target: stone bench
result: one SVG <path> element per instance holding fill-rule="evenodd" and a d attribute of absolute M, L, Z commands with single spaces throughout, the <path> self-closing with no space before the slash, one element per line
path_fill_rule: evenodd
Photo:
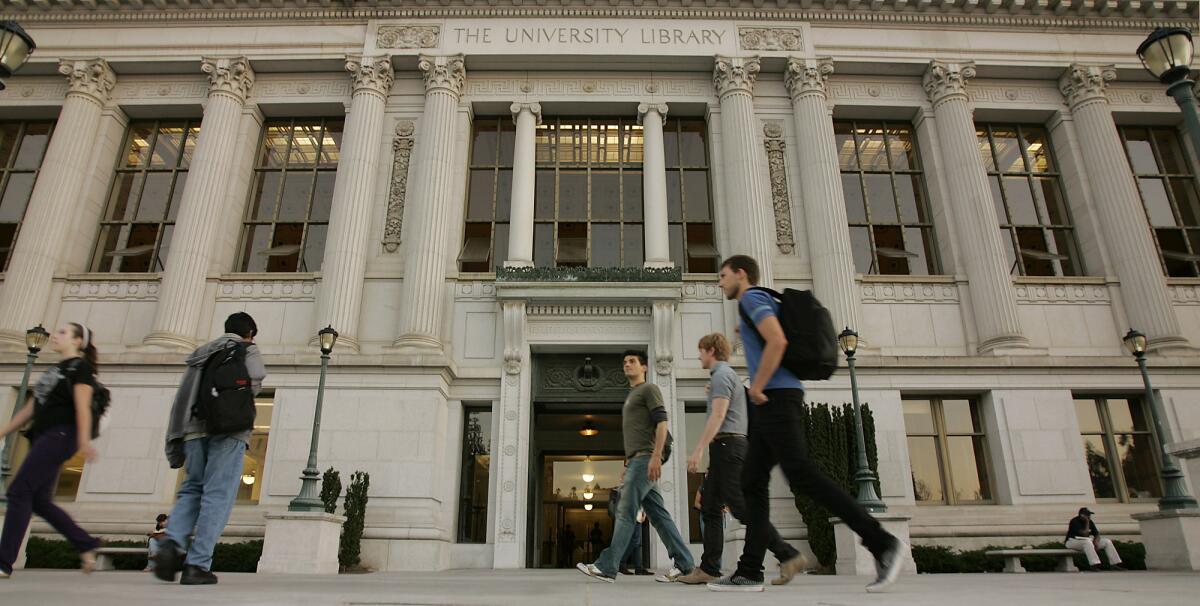
<path fill-rule="evenodd" d="M 1011 549 L 986 551 L 985 555 L 1005 558 L 1004 573 L 1022 573 L 1026 572 L 1020 561 L 1021 557 L 1030 556 L 1056 556 L 1059 560 L 1056 571 L 1063 572 L 1079 572 L 1074 563 L 1074 557 L 1078 552 L 1065 548 L 1063 549 Z"/>
<path fill-rule="evenodd" d="M 96 571 L 114 570 L 113 557 L 127 555 L 148 555 L 148 548 L 122 547 L 101 547 L 96 550 Z"/>

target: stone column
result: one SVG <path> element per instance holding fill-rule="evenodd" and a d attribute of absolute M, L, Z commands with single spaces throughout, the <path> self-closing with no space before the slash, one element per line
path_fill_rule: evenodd
<path fill-rule="evenodd" d="M 394 79 L 390 56 L 366 57 L 348 56 L 345 67 L 352 75 L 354 85 L 351 104 L 344 130 L 332 201 L 328 236 L 322 264 L 322 280 L 319 288 L 317 330 L 329 324 L 339 331 L 339 341 L 356 353 L 360 347 L 357 337 L 368 249 L 371 240 L 365 236 L 369 232 L 380 159 L 379 149 L 382 143 L 385 102 Z"/>
<path fill-rule="evenodd" d="M 503 265 L 507 267 L 533 267 L 533 241 L 535 205 L 536 159 L 536 127 L 542 120 L 540 103 L 513 103 L 510 107 L 516 126 L 511 197 L 511 211 L 508 250 L 508 258 Z"/>
<path fill-rule="evenodd" d="M 221 222 L 212 220 L 215 213 L 230 212 L 227 198 L 244 104 L 254 83 L 255 75 L 246 57 L 202 58 L 201 70 L 208 75 L 210 82 L 209 95 L 201 124 L 201 132 L 189 170 L 189 178 L 181 199 L 171 250 L 166 262 L 152 332 L 143 340 L 146 345 L 186 349 L 195 346 L 200 318 L 204 303 L 205 286 Z"/>
<path fill-rule="evenodd" d="M 454 120 L 465 81 L 464 59 L 462 55 L 448 56 L 422 56 L 417 66 L 423 72 L 426 98 L 416 150 L 416 165 L 413 172 L 411 204 L 412 224 L 418 226 L 404 242 L 405 268 L 400 304 L 399 336 L 393 345 L 397 347 L 442 351 L 441 335 L 447 240 L 447 218 L 453 216 L 445 210 L 462 202 L 453 198 L 456 161 L 454 157 Z"/>
<path fill-rule="evenodd" d="M 37 324 L 52 321 L 46 315 L 54 272 L 67 251 L 71 221 L 90 167 L 94 140 L 100 127 L 102 110 L 116 82 L 115 75 L 105 60 L 97 58 L 84 60 L 61 60 L 58 71 L 69 80 L 69 89 L 63 104 L 24 217 L 24 225 L 15 245 L 0 293 L 0 343 L 25 350 L 25 331 Z"/>
<path fill-rule="evenodd" d="M 1147 335 L 1150 349 L 1189 346 L 1172 307 L 1153 234 L 1148 226 L 1138 189 L 1112 116 L 1106 93 L 1107 82 L 1116 78 L 1114 65 L 1099 66 L 1072 64 L 1060 79 L 1059 86 L 1072 112 L 1087 176 L 1090 181 L 1104 244 L 1108 248 L 1110 260 L 1121 285 L 1121 294 L 1130 324 Z"/>
<path fill-rule="evenodd" d="M 835 70 L 831 59 L 804 60 L 792 58 L 788 62 L 785 75 L 785 83 L 792 101 L 798 137 L 802 144 L 797 146 L 799 158 L 801 199 L 804 204 L 807 236 L 815 293 L 830 311 L 837 331 L 845 327 L 861 328 L 860 299 L 856 282 L 856 275 L 832 120 L 827 103 L 827 79 Z"/>
<path fill-rule="evenodd" d="M 968 279 L 970 300 L 979 336 L 978 350 L 982 353 L 1029 346 L 1022 334 L 1015 295 L 996 217 L 987 173 L 980 159 L 975 127 L 966 92 L 966 82 L 975 76 L 974 62 L 948 63 L 934 60 L 924 74 L 923 83 L 935 113 L 943 169 L 950 199 L 956 201 L 953 216 Z"/>
<path fill-rule="evenodd" d="M 668 109 L 666 104 L 643 104 L 638 107 L 638 122 L 643 125 L 644 147 L 643 183 L 644 205 L 644 233 L 645 267 L 673 267 L 670 255 L 663 122 Z M 680 259 L 681 266 L 686 260 Z"/>
<path fill-rule="evenodd" d="M 730 219 L 730 250 L 721 252 L 726 257 L 736 253 L 750 255 L 758 261 L 761 272 L 761 284 L 771 286 L 773 255 L 771 231 L 772 208 L 768 185 L 763 179 L 766 172 L 763 163 L 763 155 L 758 139 L 761 126 L 755 114 L 752 91 L 761 65 L 757 57 L 742 58 L 717 56 L 714 71 L 714 85 L 720 101 L 724 159 L 724 197 L 721 203 L 732 210 L 726 214 Z"/>

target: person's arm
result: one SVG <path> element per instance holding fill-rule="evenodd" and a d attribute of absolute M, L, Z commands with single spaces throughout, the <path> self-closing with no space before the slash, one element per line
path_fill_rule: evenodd
<path fill-rule="evenodd" d="M 267 374 L 260 350 L 251 340 L 251 344 L 246 350 L 246 355 L 245 359 L 247 371 L 251 381 L 252 393 L 257 396 L 261 390 L 262 384 Z"/>
<path fill-rule="evenodd" d="M 1098 539 L 1100 534 L 1094 522 L 1089 520 L 1089 525 L 1091 533 L 1093 540 Z"/>
<path fill-rule="evenodd" d="M 22 427 L 32 419 L 34 410 L 33 401 L 33 396 L 28 396 L 23 407 L 14 414 L 11 420 L 0 432 L 0 438 L 3 438 Z"/>
<path fill-rule="evenodd" d="M 787 339 L 777 318 L 773 314 L 764 316 L 756 322 L 756 326 L 764 341 L 764 346 L 758 369 L 753 379 L 749 392 L 751 400 L 758 406 L 768 401 L 763 391 L 773 375 L 779 367 L 787 346 Z"/>
<path fill-rule="evenodd" d="M 662 456 L 666 441 L 668 430 L 668 424 L 666 419 L 657 423 L 655 431 L 655 442 L 648 469 L 648 479 L 653 482 L 658 480 L 661 476 Z"/>
<path fill-rule="evenodd" d="M 97 454 L 91 440 L 92 424 L 92 417 L 91 404 L 94 390 L 93 386 L 85 383 L 75 383 L 73 390 L 77 431 L 78 452 L 84 457 L 85 461 L 90 462 L 96 459 Z"/>
<path fill-rule="evenodd" d="M 698 442 L 688 460 L 688 471 L 696 473 L 703 453 L 719 430 L 725 419 L 730 403 L 728 398 L 719 397 L 712 400 L 712 412 L 707 421 Z"/>

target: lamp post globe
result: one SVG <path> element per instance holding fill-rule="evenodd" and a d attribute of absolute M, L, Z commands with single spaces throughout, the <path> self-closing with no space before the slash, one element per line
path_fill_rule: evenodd
<path fill-rule="evenodd" d="M 40 324 L 26 331 L 26 336 L 25 340 L 27 348 L 30 353 L 36 354 L 44 347 L 50 336 L 49 332 Z"/>
<path fill-rule="evenodd" d="M 1160 27 L 1152 32 L 1138 47 L 1137 54 L 1145 69 L 1161 82 L 1168 85 L 1188 76 L 1193 56 L 1194 48 L 1191 32 L 1183 27 L 1164 28 Z"/>
<path fill-rule="evenodd" d="M 36 47 L 34 40 L 14 21 L 0 21 L 0 91 L 5 88 L 4 80 L 11 76 L 26 63 Z"/>
<path fill-rule="evenodd" d="M 859 334 L 847 327 L 838 336 L 839 347 L 847 357 L 851 357 L 855 355 L 859 338 Z"/>

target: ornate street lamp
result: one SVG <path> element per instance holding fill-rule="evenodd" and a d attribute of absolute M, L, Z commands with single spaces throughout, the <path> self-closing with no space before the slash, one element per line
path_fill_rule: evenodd
<path fill-rule="evenodd" d="M 0 21 L 0 91 L 5 88 L 4 80 L 12 76 L 14 72 L 24 65 L 36 47 L 32 38 L 14 21 Z"/>
<path fill-rule="evenodd" d="M 850 374 L 855 421 L 858 468 L 854 478 L 857 486 L 857 501 L 870 512 L 886 512 L 886 505 L 875 491 L 876 476 L 869 468 L 856 376 L 855 357 L 859 339 L 857 333 L 847 327 L 838 337 L 839 345 L 846 357 Z"/>
<path fill-rule="evenodd" d="M 17 398 L 14 402 L 12 414 L 14 417 L 24 405 L 26 397 L 32 367 L 40 351 L 49 339 L 49 333 L 40 324 L 26 332 L 27 358 Z M 11 474 L 11 460 L 13 444 L 15 440 L 15 433 L 10 433 L 5 439 L 3 450 L 0 456 L 0 502 L 6 502 L 6 490 L 8 481 Z"/>
<path fill-rule="evenodd" d="M 1144 396 L 1150 408 L 1152 419 L 1156 429 L 1162 464 L 1161 475 L 1164 485 L 1164 495 L 1159 501 L 1159 510 L 1193 509 L 1198 507 L 1197 501 L 1188 493 L 1183 475 L 1176 461 L 1166 450 L 1166 432 L 1162 420 L 1163 414 L 1160 410 L 1160 404 L 1154 395 L 1147 369 L 1145 357 L 1147 346 L 1147 338 L 1141 333 L 1131 328 L 1123 338 L 1123 342 L 1128 350 L 1136 359 L 1140 369 L 1144 385 L 1145 392 Z"/>
<path fill-rule="evenodd" d="M 1197 108 L 1193 88 L 1195 83 L 1189 76 L 1194 50 L 1191 32 L 1184 28 L 1158 28 L 1147 37 L 1137 49 L 1137 54 L 1146 70 L 1161 82 L 1167 85 L 1167 94 L 1173 98 L 1183 113 L 1187 130 L 1196 149 L 1200 149 L 1200 112 Z"/>
<path fill-rule="evenodd" d="M 301 476 L 302 484 L 299 494 L 289 504 L 289 511 L 304 512 L 324 512 L 324 505 L 319 497 L 320 491 L 320 474 L 317 468 L 317 452 L 325 382 L 329 359 L 339 334 L 330 325 L 318 332 L 318 338 L 321 354 L 321 367 L 310 447 L 307 464 Z"/>

